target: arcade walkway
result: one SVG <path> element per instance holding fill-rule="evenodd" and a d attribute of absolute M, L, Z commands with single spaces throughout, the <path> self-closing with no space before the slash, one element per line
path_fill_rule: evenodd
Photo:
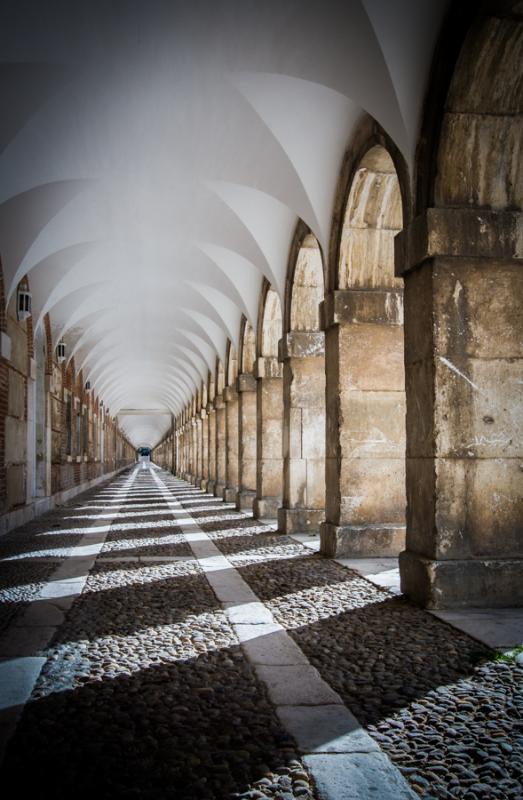
<path fill-rule="evenodd" d="M 521 798 L 523 767 L 523 665 L 514 657 L 497 657 L 482 644 L 337 563 L 313 554 L 296 541 L 154 466 L 138 465 L 104 486 L 0 539 L 1 576 L 0 663 L 2 737 L 6 747 L 1 781 L 14 780 L 19 796 L 63 798 L 79 791 L 94 798 L 233 798 L 391 798 Z"/>

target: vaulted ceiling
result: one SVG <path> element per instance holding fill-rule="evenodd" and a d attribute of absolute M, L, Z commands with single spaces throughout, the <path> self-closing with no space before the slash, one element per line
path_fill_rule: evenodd
<path fill-rule="evenodd" d="M 282 295 L 290 244 L 298 218 L 305 220 L 325 250 L 342 156 L 363 112 L 371 115 L 384 127 L 411 167 L 433 48 L 447 4 L 444 0 L 89 0 L 3 0 L 0 13 L 2 115 L 0 119 L 0 250 L 8 298 L 26 273 L 30 281 L 35 326 L 50 312 L 54 342 L 63 336 L 69 353 L 113 415 L 122 408 L 182 410 L 219 355 L 223 359 L 228 337 L 237 346 L 242 313 L 254 324 L 264 275 Z M 169 416 L 132 414 L 121 419 L 132 443 L 155 445 L 170 424 Z"/>

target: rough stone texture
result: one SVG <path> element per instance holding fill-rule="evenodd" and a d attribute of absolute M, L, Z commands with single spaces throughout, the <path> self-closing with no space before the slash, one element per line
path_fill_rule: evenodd
<path fill-rule="evenodd" d="M 239 425 L 238 394 L 233 388 L 227 387 L 225 391 L 226 395 L 226 487 L 224 491 L 223 498 L 226 502 L 235 502 L 237 493 L 239 488 Z"/>
<path fill-rule="evenodd" d="M 278 529 L 285 533 L 307 530 L 317 531 L 324 518 L 325 494 L 325 363 L 323 351 L 323 335 L 316 332 L 303 332 L 299 334 L 289 334 L 286 340 L 283 376 L 284 407 L 283 426 L 283 506 L 278 512 Z M 292 349 L 288 340 L 290 336 L 300 337 L 299 355 L 291 355 L 297 348 Z M 313 356 L 304 355 L 312 350 Z"/>
<path fill-rule="evenodd" d="M 383 556 L 398 555 L 405 543 L 400 531 L 405 519 L 405 402 L 403 368 L 403 331 L 401 325 L 385 319 L 368 322 L 369 314 L 364 314 L 365 305 L 360 295 L 359 302 L 363 320 L 339 321 L 326 319 L 327 420 L 326 481 L 331 490 L 327 494 L 326 521 L 322 529 L 322 551 L 328 555 L 351 556 Z M 376 293 L 363 292 L 359 294 L 371 297 Z M 372 298 L 372 314 L 376 303 Z"/>
<path fill-rule="evenodd" d="M 276 518 L 277 510 L 280 506 L 283 492 L 282 471 L 283 392 L 281 377 L 258 377 L 257 384 L 257 405 L 258 409 L 257 424 L 257 494 L 254 504 L 254 513 L 261 518 Z M 265 357 L 264 362 L 268 363 L 272 360 Z"/>
<path fill-rule="evenodd" d="M 7 411 L 9 416 L 15 417 L 19 419 L 23 419 L 25 412 L 25 381 L 23 376 L 13 370 L 8 370 L 8 406 Z"/>
<path fill-rule="evenodd" d="M 237 498 L 238 509 L 251 509 L 256 495 L 256 467 L 257 463 L 256 452 L 257 445 L 256 438 L 256 424 L 257 408 L 256 381 L 252 374 L 239 374 L 238 381 L 239 398 L 238 402 L 239 466 L 239 490 Z"/>
<path fill-rule="evenodd" d="M 408 507 L 408 560 L 405 556 L 404 589 L 419 601 L 435 606 L 462 604 L 468 595 L 471 604 L 510 605 L 523 603 L 521 592 L 523 489 L 517 394 L 521 371 L 521 344 L 517 335 L 520 306 L 523 300 L 523 282 L 519 266 L 489 262 L 488 271 L 483 263 L 437 258 L 406 277 L 406 315 L 410 325 L 419 325 L 416 340 L 409 341 L 406 350 L 408 407 L 407 424 L 409 446 L 407 462 Z M 501 573 L 501 562 L 514 558 Z M 496 299 L 492 299 L 492 285 L 496 283 Z M 414 559 L 421 559 L 416 569 Z"/>

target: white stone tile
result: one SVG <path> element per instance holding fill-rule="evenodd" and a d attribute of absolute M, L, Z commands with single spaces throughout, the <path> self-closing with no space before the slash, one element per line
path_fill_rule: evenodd
<path fill-rule="evenodd" d="M 38 656 L 47 646 L 56 632 L 57 628 L 50 626 L 38 626 L 28 627 L 23 625 L 15 626 L 10 627 L 6 633 L 0 638 L 0 658 L 7 658 Z"/>
<path fill-rule="evenodd" d="M 277 707 L 277 713 L 285 729 L 293 735 L 302 753 L 325 753 L 368 752 L 379 751 L 378 745 L 362 728 L 357 720 L 344 705 L 324 705 L 322 706 L 281 706 Z"/>
<path fill-rule="evenodd" d="M 523 644 L 523 608 L 488 608 L 486 609 L 461 609 L 438 611 L 430 611 L 433 615 L 484 643 L 489 647 L 496 649 L 509 649 Z"/>
<path fill-rule="evenodd" d="M 270 699 L 276 705 L 303 705 L 342 704 L 341 698 L 321 677 L 318 671 L 310 665 L 296 666 L 278 666 L 254 665 L 258 676 L 266 685 Z"/>
<path fill-rule="evenodd" d="M 256 665 L 281 666 L 305 665 L 309 663 L 302 651 L 283 629 L 276 623 L 273 624 L 251 625 L 232 625 L 250 662 Z"/>
<path fill-rule="evenodd" d="M 63 623 L 65 617 L 64 612 L 56 603 L 45 600 L 38 600 L 31 603 L 31 605 L 24 611 L 20 620 L 20 626 L 32 626 L 57 627 Z"/>
<path fill-rule="evenodd" d="M 376 753 L 322 754 L 308 755 L 304 757 L 304 763 L 312 773 L 320 800 L 392 800 L 417 800 L 418 796 L 409 786 L 399 771 L 382 752 Z"/>
<path fill-rule="evenodd" d="M 4 709 L 25 704 L 29 697 L 40 672 L 46 660 L 42 657 L 25 657 L 0 661 L 0 709 Z"/>
<path fill-rule="evenodd" d="M 252 601 L 254 602 L 240 603 L 229 602 L 225 603 L 225 613 L 231 623 L 248 625 L 265 624 L 274 622 L 274 617 L 268 608 L 262 603 L 258 601 Z"/>

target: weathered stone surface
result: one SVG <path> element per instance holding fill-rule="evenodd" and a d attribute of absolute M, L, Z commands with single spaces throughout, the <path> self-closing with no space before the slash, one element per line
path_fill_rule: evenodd
<path fill-rule="evenodd" d="M 373 290 L 365 289 L 339 290 L 328 294 L 325 298 L 323 309 L 323 323 L 326 329 L 337 324 L 380 324 L 398 326 L 403 326 L 403 290 L 399 288 L 395 290 Z"/>
<path fill-rule="evenodd" d="M 27 449 L 27 441 L 26 424 L 24 420 L 17 419 L 8 415 L 5 420 L 5 455 L 6 463 L 18 463 L 25 462 Z"/>
<path fill-rule="evenodd" d="M 343 460 L 340 472 L 340 493 L 339 524 L 347 523 L 359 525 L 389 523 L 401 524 L 405 520 L 405 471 L 404 460 L 400 458 L 376 458 L 370 456 Z M 328 516 L 329 521 L 337 521 Z"/>
<path fill-rule="evenodd" d="M 10 362 L 15 369 L 23 375 L 27 375 L 28 365 L 27 334 L 24 326 L 20 325 L 9 313 L 7 320 L 7 333 L 11 341 L 11 349 Z"/>
<path fill-rule="evenodd" d="M 391 557 L 397 556 L 402 552 L 405 545 L 405 526 L 391 524 L 359 525 L 350 525 L 338 526 L 324 522 L 320 527 L 321 544 L 320 549 L 323 554 L 330 557 L 343 558 Z"/>
<path fill-rule="evenodd" d="M 521 212 L 513 211 L 492 211 L 488 209 L 466 208 L 429 208 L 424 214 L 416 218 L 409 228 L 399 233 L 395 241 L 395 257 L 398 273 L 403 273 L 434 257 L 444 258 L 457 257 L 466 259 L 487 258 L 509 261 L 520 259 L 523 254 L 523 224 Z M 478 122 L 466 117 L 454 119 L 450 124 L 459 125 L 460 135 L 467 135 L 471 132 L 468 126 L 485 125 L 484 121 Z M 491 173 L 489 179 L 495 182 L 483 188 L 486 193 L 500 191 L 503 197 L 505 188 L 495 184 L 498 176 Z M 507 126 L 502 117 L 488 134 L 496 136 Z M 492 170 L 492 163 L 485 159 L 482 163 L 487 170 Z M 472 173 L 464 179 L 477 181 L 477 174 Z M 492 126 L 492 119 L 485 124 Z"/>
<path fill-rule="evenodd" d="M 320 356 L 324 356 L 325 335 L 323 331 L 305 330 L 307 331 L 292 331 L 284 336 L 279 343 L 279 360 L 284 361 L 290 358 L 314 358 Z"/>
<path fill-rule="evenodd" d="M 360 392 L 361 391 L 342 392 L 341 399 L 342 413 L 341 420 L 340 445 L 343 458 L 351 459 L 366 458 L 364 459 L 397 458 L 403 460 L 405 449 L 405 395 L 403 391 Z"/>
<path fill-rule="evenodd" d="M 409 786 L 401 774 L 382 753 L 354 753 L 350 754 L 318 754 L 305 756 L 304 762 L 313 773 L 320 798 L 327 800 L 361 800 L 365 798 L 375 797 L 381 800 L 416 800 L 417 795 Z"/>
<path fill-rule="evenodd" d="M 19 419 L 23 419 L 25 412 L 25 382 L 24 377 L 14 370 L 8 369 L 8 415 Z"/>
<path fill-rule="evenodd" d="M 507 607 L 523 605 L 523 559 L 501 559 L 431 560 L 405 550 L 400 556 L 401 588 L 411 599 L 429 608 L 484 607 L 486 597 L 490 607 Z"/>
<path fill-rule="evenodd" d="M 19 464 L 17 465 L 11 465 L 6 468 L 6 499 L 8 509 L 25 503 L 26 496 L 25 483 L 25 464 Z"/>

